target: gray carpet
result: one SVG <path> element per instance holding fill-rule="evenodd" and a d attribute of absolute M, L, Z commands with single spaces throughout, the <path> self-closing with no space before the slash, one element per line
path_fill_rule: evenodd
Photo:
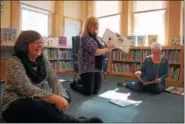
<path fill-rule="evenodd" d="M 70 81 L 64 81 L 63 84 L 65 88 L 69 89 L 70 94 L 71 92 L 72 101 L 70 104 L 70 109 L 68 113 L 77 117 L 82 116 L 90 117 L 95 116 L 97 116 L 101 118 L 107 123 L 113 122 L 118 123 L 137 123 L 135 122 L 144 123 L 160 123 L 158 122 L 165 123 L 183 123 L 184 121 L 184 96 L 177 95 L 165 92 L 159 95 L 155 95 L 148 93 L 137 93 L 130 90 L 126 88 L 118 88 L 120 89 L 116 92 L 128 93 L 132 93 L 131 94 L 128 99 L 136 100 L 140 100 L 143 102 L 137 106 L 129 106 L 124 108 L 111 104 L 108 99 L 102 98 L 97 95 L 92 96 L 88 97 L 89 96 L 84 96 L 70 89 L 69 86 Z M 116 83 L 118 81 L 123 80 L 119 78 L 111 76 L 112 77 L 108 77 L 108 83 L 106 84 L 104 83 L 101 90 L 99 94 L 100 94 L 109 90 L 113 90 L 117 88 Z M 63 75 L 58 77 L 65 79 L 70 79 L 72 75 Z"/>

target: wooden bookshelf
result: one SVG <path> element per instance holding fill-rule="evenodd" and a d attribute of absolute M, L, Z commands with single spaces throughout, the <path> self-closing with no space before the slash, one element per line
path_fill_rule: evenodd
<path fill-rule="evenodd" d="M 63 46 L 44 46 L 44 52 L 46 56 L 47 56 L 53 67 L 56 73 L 71 72 L 73 72 L 73 62 L 72 49 L 71 47 Z"/>
<path fill-rule="evenodd" d="M 45 52 L 45 50 L 50 51 L 47 53 L 43 53 L 49 58 L 47 59 L 51 62 L 52 66 L 56 73 L 72 73 L 74 72 L 73 67 L 72 49 L 72 47 L 70 46 L 61 46 L 47 45 L 49 46 L 44 45 L 44 49 L 43 52 Z M 15 42 L 10 42 L 12 43 L 0 43 L 1 50 L 0 67 L 1 67 L 0 70 L 0 81 L 2 81 L 2 82 L 6 80 L 5 71 L 5 63 L 6 59 L 2 58 L 4 52 L 8 52 L 7 51 L 3 51 L 2 48 L 6 50 L 8 48 L 12 49 L 13 51 L 14 43 Z M 71 51 L 70 55 L 71 56 L 67 58 L 65 57 L 63 58 L 59 57 L 59 54 L 60 50 L 65 51 Z M 65 69 L 63 65 L 62 68 L 59 69 L 60 62 L 66 62 L 64 63 L 70 62 L 70 69 Z M 50 55 L 47 55 L 51 53 L 52 50 L 54 52 Z M 10 53 L 7 57 L 5 54 L 6 58 L 11 55 Z"/>
<path fill-rule="evenodd" d="M 137 79 L 137 78 L 134 74 L 134 72 L 138 70 L 140 67 L 143 61 L 143 60 L 146 56 L 151 54 L 151 52 L 150 47 L 132 47 L 128 55 L 127 55 L 123 53 L 119 50 L 117 49 L 111 52 L 110 56 L 109 57 L 109 74 L 119 76 L 121 76 L 125 78 L 130 78 Z M 165 46 L 164 48 L 163 46 L 163 51 L 162 53 L 168 58 L 170 67 L 171 71 L 166 79 L 166 85 L 183 85 L 184 83 L 184 50 L 183 46 L 175 47 Z M 175 77 L 178 76 L 178 78 L 177 79 L 173 78 Z"/>

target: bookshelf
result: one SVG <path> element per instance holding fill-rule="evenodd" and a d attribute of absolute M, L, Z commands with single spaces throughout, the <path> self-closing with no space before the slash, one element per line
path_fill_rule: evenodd
<path fill-rule="evenodd" d="M 43 52 L 50 62 L 52 66 L 56 73 L 73 73 L 73 64 L 72 51 L 72 47 L 68 46 L 64 46 L 48 45 L 44 45 L 44 47 Z M 0 46 L 1 53 L 0 60 L 0 81 L 5 81 L 6 77 L 5 72 L 5 63 L 9 56 L 10 57 L 12 55 L 13 51 L 13 47 L 15 42 L 10 42 L 12 43 L 1 43 Z"/>
<path fill-rule="evenodd" d="M 139 70 L 144 58 L 148 55 L 152 54 L 151 53 L 150 47 L 132 47 L 129 53 L 130 54 L 125 54 L 119 50 L 117 49 L 111 52 L 109 59 L 109 74 L 114 75 L 120 76 L 133 79 L 137 79 L 137 78 L 134 74 L 135 71 Z M 166 85 L 183 85 L 184 81 L 184 51 L 183 46 L 178 46 L 180 47 L 163 47 L 162 54 L 168 58 L 170 67 L 169 68 L 168 76 L 166 79 Z"/>

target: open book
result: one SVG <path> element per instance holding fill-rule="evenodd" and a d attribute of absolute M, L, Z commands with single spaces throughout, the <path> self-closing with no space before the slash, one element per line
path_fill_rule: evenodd
<path fill-rule="evenodd" d="M 132 44 L 132 41 L 123 36 L 117 36 L 117 34 L 113 32 L 109 29 L 106 29 L 105 33 L 104 34 L 102 39 L 103 39 L 106 44 L 110 43 L 114 44 L 116 48 L 121 50 L 126 53 L 129 53 L 130 48 Z"/>
<path fill-rule="evenodd" d="M 184 88 L 183 87 L 179 87 L 171 86 L 167 88 L 166 87 L 165 91 L 169 92 L 180 95 L 184 95 Z"/>
<path fill-rule="evenodd" d="M 149 81 L 145 81 L 139 76 L 137 76 L 139 80 L 144 84 L 142 85 L 147 85 L 151 84 L 156 83 L 156 80 Z"/>

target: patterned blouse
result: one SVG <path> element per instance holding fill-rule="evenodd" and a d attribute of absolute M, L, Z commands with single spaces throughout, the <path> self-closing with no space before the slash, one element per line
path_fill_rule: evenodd
<path fill-rule="evenodd" d="M 79 65 L 79 71 L 82 75 L 82 73 L 93 72 L 99 72 L 104 70 L 96 69 L 95 66 L 95 54 L 96 50 L 98 47 L 98 45 L 96 41 L 88 35 L 85 35 L 81 37 L 81 51 Z M 106 47 L 103 41 L 100 37 L 98 37 L 98 41 L 105 47 Z"/>
<path fill-rule="evenodd" d="M 31 98 L 36 99 L 40 97 L 45 97 L 50 95 L 53 93 L 57 94 L 58 95 L 62 95 L 61 92 L 62 88 L 52 67 L 50 62 L 49 62 L 47 58 L 45 58 L 46 67 L 46 71 L 47 75 L 45 79 L 41 82 L 37 84 L 36 85 L 32 83 L 29 77 L 27 76 L 25 68 L 20 59 L 14 56 L 10 58 L 9 58 L 6 63 L 6 73 L 7 79 L 4 85 L 3 97 L 3 101 L 1 110 L 0 111 L 2 112 L 7 108 L 10 103 L 17 99 L 24 98 Z M 49 91 L 47 87 L 48 85 L 48 83 L 51 88 Z"/>

